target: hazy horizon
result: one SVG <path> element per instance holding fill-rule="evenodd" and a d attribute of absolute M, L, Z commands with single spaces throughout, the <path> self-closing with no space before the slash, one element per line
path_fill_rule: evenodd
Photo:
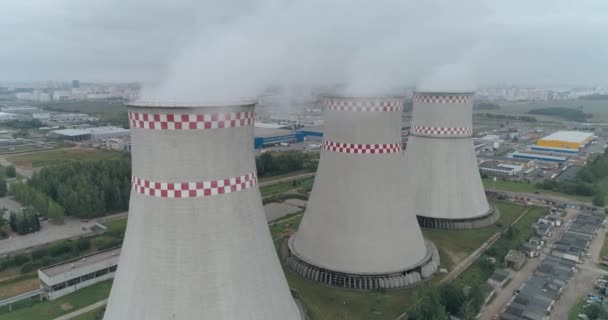
<path fill-rule="evenodd" d="M 477 0 L 461 3 L 445 0 L 415 1 L 386 0 L 374 3 L 357 0 L 310 0 L 304 3 L 274 0 L 176 1 L 111 0 L 87 4 L 74 0 L 6 0 L 3 4 L 4 17 L 0 22 L 0 34 L 6 42 L 0 49 L 0 81 L 34 81 L 79 79 L 85 81 L 158 83 L 157 87 L 144 91 L 147 96 L 167 99 L 170 95 L 200 100 L 199 94 L 221 98 L 228 96 L 249 96 L 270 85 L 296 86 L 305 85 L 345 84 L 349 91 L 356 93 L 385 92 L 391 88 L 417 85 L 427 87 L 484 87 L 500 84 L 525 86 L 606 85 L 608 43 L 600 40 L 608 27 L 608 21 L 601 17 L 608 8 L 608 3 L 597 0 L 580 1 L 575 4 L 565 0 L 531 2 L 523 0 L 494 3 Z"/>

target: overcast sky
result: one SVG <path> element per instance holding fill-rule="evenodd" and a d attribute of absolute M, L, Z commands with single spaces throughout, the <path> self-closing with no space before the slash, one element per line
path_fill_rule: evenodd
<path fill-rule="evenodd" d="M 260 88 L 251 84 L 267 85 L 271 83 L 347 83 L 355 92 L 365 88 L 418 83 L 439 79 L 452 84 L 471 81 L 477 85 L 504 84 L 540 85 L 577 84 L 583 85 L 608 84 L 608 0 L 498 0 L 494 1 L 474 0 L 224 0 L 2 0 L 0 6 L 0 81 L 46 80 L 135 81 L 160 82 L 164 95 L 182 95 L 203 85 L 212 91 L 229 83 L 255 91 Z M 182 88 L 184 81 L 192 84 L 190 88 Z"/>

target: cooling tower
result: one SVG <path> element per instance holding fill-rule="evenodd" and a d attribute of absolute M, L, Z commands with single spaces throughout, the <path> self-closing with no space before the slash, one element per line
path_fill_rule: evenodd
<path fill-rule="evenodd" d="M 257 183 L 253 149 L 254 104 L 245 104 L 216 107 L 180 105 L 164 106 L 142 103 L 128 106 L 132 143 L 132 185 L 128 226 L 117 273 L 104 320 L 186 320 L 199 319 L 232 320 L 238 319 L 259 320 L 301 319 L 300 312 L 292 298 L 268 230 Z"/>
<path fill-rule="evenodd" d="M 308 279 L 339 287 L 365 289 L 406 287 L 432 275 L 439 263 L 436 249 L 431 243 L 424 240 L 414 215 L 401 214 L 404 204 L 402 194 L 404 187 L 400 168 L 402 152 L 401 130 L 402 98 L 361 98 L 333 97 L 325 99 L 325 114 L 324 137 L 319 165 L 309 202 L 298 231 L 289 241 L 290 256 L 285 262 L 291 269 Z"/>
<path fill-rule="evenodd" d="M 498 218 L 498 213 L 488 204 L 477 165 L 472 138 L 473 134 L 472 123 L 473 93 L 452 93 L 416 92 L 414 98 L 412 121 L 408 143 L 404 158 L 406 175 L 408 205 L 404 212 L 417 214 L 421 227 L 445 229 L 461 229 L 483 227 L 494 223 Z"/>

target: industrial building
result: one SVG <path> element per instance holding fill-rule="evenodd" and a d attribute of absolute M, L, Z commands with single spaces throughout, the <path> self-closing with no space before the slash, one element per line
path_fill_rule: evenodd
<path fill-rule="evenodd" d="M 321 140 L 323 136 L 323 131 L 310 128 L 299 130 L 281 128 L 255 127 L 254 149 L 259 149 L 278 145 L 282 143 L 294 143 L 312 140 Z"/>
<path fill-rule="evenodd" d="M 579 215 L 576 220 L 572 223 L 559 241 L 555 243 L 555 245 L 551 253 L 554 256 L 562 258 L 576 262 L 580 262 L 583 258 L 597 230 L 605 218 L 605 214 L 602 212 L 595 212 L 586 210 Z"/>
<path fill-rule="evenodd" d="M 509 156 L 515 159 L 523 159 L 534 160 L 542 162 L 561 163 L 563 163 L 567 161 L 567 157 L 558 156 L 554 156 L 534 153 L 518 152 L 514 152 L 509 155 Z"/>
<path fill-rule="evenodd" d="M 515 165 L 502 163 L 494 161 L 485 161 L 478 166 L 481 171 L 486 173 L 491 176 L 515 176 L 519 175 L 523 173 L 523 165 Z"/>
<path fill-rule="evenodd" d="M 43 268 L 38 270 L 38 274 L 41 288 L 43 290 L 42 297 L 49 300 L 53 300 L 99 282 L 113 278 L 116 271 L 121 249 L 121 247 L 111 249 L 91 254 Z"/>
<path fill-rule="evenodd" d="M 132 188 L 129 211 L 129 221 L 118 269 L 110 295 L 104 320 L 125 320 L 207 319 L 222 320 L 249 319 L 283 320 L 302 319 L 302 313 L 291 295 L 267 226 L 256 175 L 253 142 L 254 103 L 208 106 L 181 104 L 136 103 L 128 106 L 132 146 Z"/>
<path fill-rule="evenodd" d="M 52 135 L 58 138 L 75 142 L 80 142 L 90 140 L 96 141 L 100 141 L 105 139 L 125 137 L 130 135 L 130 131 L 127 129 L 116 127 L 91 127 L 93 128 L 73 129 L 68 129 L 56 130 L 51 132 Z"/>
<path fill-rule="evenodd" d="M 592 141 L 595 137 L 594 133 L 575 131 L 558 131 L 537 141 L 535 148 L 539 150 L 554 150 L 560 152 L 572 152 L 577 153 L 585 146 Z"/>
<path fill-rule="evenodd" d="M 404 183 L 405 179 L 401 165 L 401 117 L 404 98 L 377 98 L 327 97 L 325 101 L 325 132 L 318 169 L 306 211 L 298 230 L 287 242 L 290 254 L 285 263 L 297 273 L 307 279 L 338 287 L 356 289 L 398 288 L 413 285 L 433 275 L 439 264 L 439 254 L 434 245 L 424 239 L 413 212 L 402 211 L 406 204 L 404 194 L 408 192 Z"/>
<path fill-rule="evenodd" d="M 473 143 L 472 115 L 473 109 L 473 93 L 467 92 L 454 93 L 438 92 L 415 92 L 413 104 L 412 126 L 402 166 L 406 173 L 406 204 L 403 211 L 408 214 L 413 213 L 417 215 L 421 227 L 445 229 L 455 229 L 478 228 L 493 224 L 499 218 L 498 213 L 487 200 L 477 164 Z"/>

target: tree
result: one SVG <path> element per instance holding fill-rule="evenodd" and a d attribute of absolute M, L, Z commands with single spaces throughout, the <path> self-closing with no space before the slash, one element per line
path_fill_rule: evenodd
<path fill-rule="evenodd" d="M 15 178 L 16 176 L 16 170 L 14 166 L 9 166 L 5 168 L 5 173 L 8 178 Z"/>
<path fill-rule="evenodd" d="M 3 197 L 7 195 L 8 191 L 7 184 L 5 178 L 2 176 L 0 176 L 0 197 Z"/>
<path fill-rule="evenodd" d="M 474 320 L 476 317 L 478 311 L 475 307 L 473 300 L 467 300 L 462 306 L 460 309 L 460 318 L 463 320 Z"/>
<path fill-rule="evenodd" d="M 14 232 L 17 232 L 17 217 L 15 212 L 11 211 L 9 220 L 9 224 L 11 228 Z"/>
<path fill-rule="evenodd" d="M 445 320 L 449 319 L 449 316 L 444 305 L 442 305 L 438 288 L 434 288 L 428 292 L 414 308 L 408 314 L 408 319 L 413 320 Z"/>
<path fill-rule="evenodd" d="M 52 223 L 57 224 L 62 224 L 64 223 L 64 219 L 65 213 L 63 208 L 53 201 L 49 201 L 48 206 L 48 217 Z"/>
<path fill-rule="evenodd" d="M 441 303 L 445 306 L 445 310 L 451 315 L 455 315 L 459 314 L 460 310 L 466 299 L 462 289 L 452 284 L 449 284 L 444 286 L 441 290 L 440 295 Z"/>
<path fill-rule="evenodd" d="M 595 195 L 592 201 L 594 206 L 604 207 L 605 205 L 605 197 L 603 193 L 599 192 L 596 196 Z"/>

